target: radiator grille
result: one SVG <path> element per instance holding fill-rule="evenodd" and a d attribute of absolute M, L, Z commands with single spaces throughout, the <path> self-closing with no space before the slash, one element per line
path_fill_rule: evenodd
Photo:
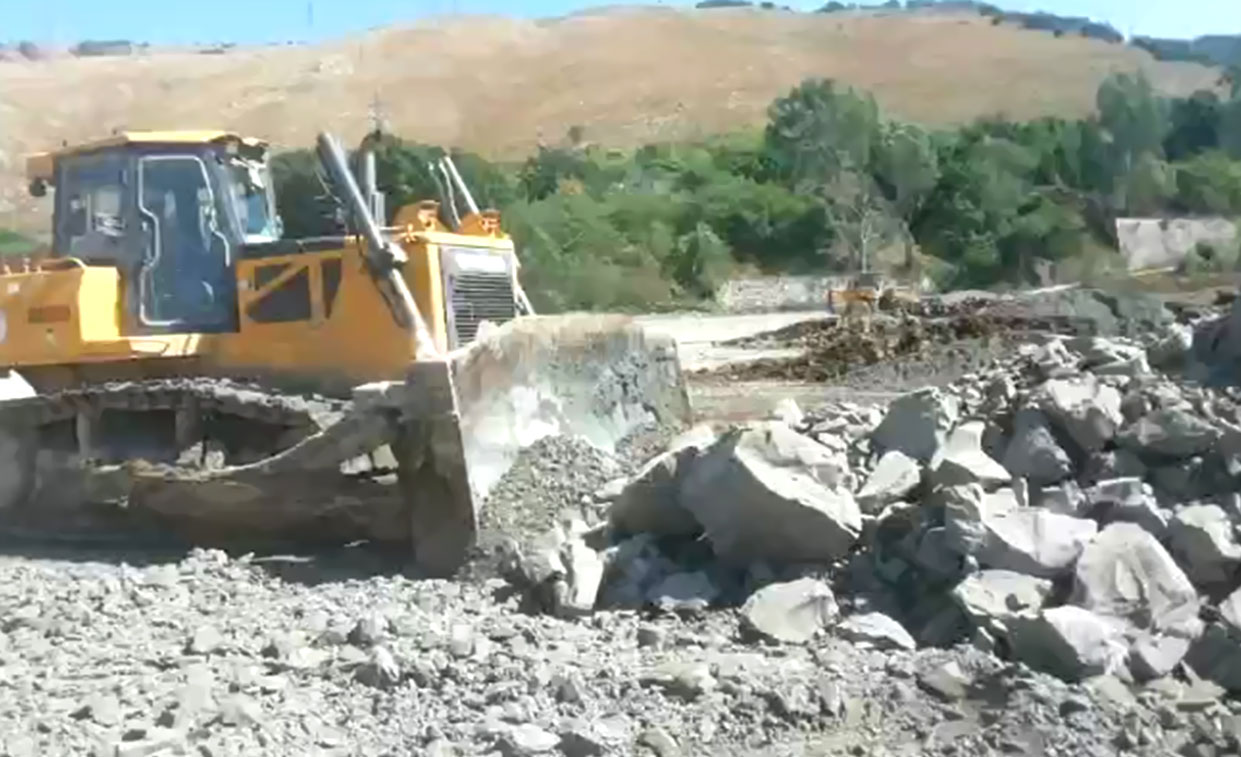
<path fill-rule="evenodd" d="M 443 265 L 449 307 L 448 322 L 457 347 L 475 340 L 480 324 L 485 321 L 501 324 L 515 317 L 516 311 L 512 275 L 507 258 L 501 258 L 503 264 L 497 264 L 499 256 L 494 253 L 445 248 Z M 476 264 L 480 255 L 487 255 L 489 265 L 481 266 Z"/>

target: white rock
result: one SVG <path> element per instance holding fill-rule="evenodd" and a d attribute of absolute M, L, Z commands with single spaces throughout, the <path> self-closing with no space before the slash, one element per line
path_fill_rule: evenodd
<path fill-rule="evenodd" d="M 981 442 L 985 424 L 980 421 L 971 421 L 962 424 L 952 431 L 946 442 L 933 459 L 930 466 L 932 483 L 937 486 L 953 486 L 978 482 L 986 486 L 1009 482 L 1013 477 L 1004 467 L 983 451 Z"/>
<path fill-rule="evenodd" d="M 862 514 L 849 491 L 826 486 L 813 475 L 814 456 L 800 445 L 809 445 L 828 454 L 820 445 L 776 423 L 746 430 L 735 430 L 723 436 L 695 465 L 683 483 L 681 502 L 703 526 L 716 554 L 727 562 L 746 564 L 759 559 L 779 563 L 805 561 L 828 562 L 843 556 L 857 540 L 862 530 Z M 784 435 L 796 436 L 800 442 L 794 443 Z"/>
<path fill-rule="evenodd" d="M 1100 481 L 1085 492 L 1092 509 L 1099 509 L 1102 516 L 1108 520 L 1139 524 L 1157 538 L 1162 539 L 1166 534 L 1169 520 L 1160 509 L 1152 487 L 1136 477 L 1125 477 Z"/>
<path fill-rule="evenodd" d="M 904 395 L 891 403 L 883 419 L 872 435 L 872 440 L 883 450 L 899 450 L 919 461 L 928 463 L 943 444 L 950 429 L 955 425 L 960 413 L 958 399 L 934 387 L 929 387 Z"/>
<path fill-rule="evenodd" d="M 1210 450 L 1222 435 L 1220 430 L 1185 406 L 1179 406 L 1158 410 L 1141 418 L 1122 432 L 1118 438 L 1119 443 L 1130 449 L 1149 454 L 1155 454 L 1175 458 L 1184 458 Z"/>
<path fill-rule="evenodd" d="M 921 468 L 915 460 L 899 450 L 890 450 L 883 455 L 857 495 L 858 502 L 864 511 L 871 513 L 877 512 L 887 505 L 900 500 L 917 486 L 921 479 Z"/>
<path fill-rule="evenodd" d="M 1114 388 L 1103 384 L 1090 373 L 1068 378 L 1054 379 L 1044 384 L 1036 394 L 1036 404 L 1083 450 L 1089 452 L 1099 450 L 1109 441 L 1114 438 L 1123 421 L 1120 393 Z"/>
<path fill-rule="evenodd" d="M 650 604 L 665 610 L 704 610 L 719 596 L 720 591 L 704 571 L 674 573 L 665 577 L 648 591 L 647 599 Z"/>
<path fill-rule="evenodd" d="M 1188 578 L 1155 537 L 1137 524 L 1115 523 L 1103 529 L 1085 548 L 1076 565 L 1072 603 L 1100 614 L 1125 620 L 1139 628 L 1190 636 L 1200 633 L 1197 593 Z"/>
<path fill-rule="evenodd" d="M 1097 527 L 1093 521 L 1055 513 L 1039 508 L 1021 508 L 984 520 L 985 539 L 975 555 L 981 565 L 992 568 L 1005 569 L 1036 576 L 1051 578 L 1069 572 L 1085 546 L 1096 535 Z"/>
<path fill-rule="evenodd" d="M 786 397 L 779 400 L 773 409 L 771 415 L 773 419 L 778 420 L 794 428 L 801 426 L 805 419 L 804 413 L 794 399 Z"/>
<path fill-rule="evenodd" d="M 807 641 L 834 620 L 838 614 L 838 608 L 830 587 L 822 581 L 810 577 L 787 582 L 771 584 L 753 593 L 747 600 L 741 610 L 743 625 L 749 630 L 767 638 L 790 643 L 801 643 Z"/>
<path fill-rule="evenodd" d="M 562 559 L 565 566 L 567 590 L 561 600 L 558 609 L 559 613 L 567 615 L 582 615 L 591 613 L 595 606 L 604 574 L 605 562 L 602 556 L 580 539 L 575 538 L 568 541 L 562 549 Z"/>
<path fill-rule="evenodd" d="M 701 531 L 701 526 L 680 503 L 680 490 L 682 482 L 695 461 L 716 439 L 714 432 L 708 426 L 697 426 L 678 437 L 669 446 L 668 450 L 648 462 L 623 489 L 609 510 L 609 522 L 619 534 L 649 533 L 661 536 L 675 536 L 692 535 Z"/>
<path fill-rule="evenodd" d="M 1169 546 L 1172 554 L 1185 569 L 1192 582 L 1199 586 L 1218 586 L 1224 584 L 1232 585 L 1238 567 L 1241 563 L 1241 545 L 1237 542 L 1232 523 L 1223 509 L 1215 505 L 1192 505 L 1180 509 L 1172 519 L 1169 528 Z"/>
<path fill-rule="evenodd" d="M 844 638 L 856 642 L 866 643 L 878 649 L 894 649 L 913 650 L 917 648 L 917 643 L 910 633 L 897 621 L 882 613 L 873 612 L 849 616 L 837 626 L 837 633 Z"/>
<path fill-rule="evenodd" d="M 1050 580 L 1006 570 L 991 569 L 977 572 L 966 577 L 952 591 L 953 599 L 974 623 L 986 627 L 993 627 L 997 622 L 1001 625 L 1017 613 L 1040 609 L 1052 590 L 1053 584 Z"/>
<path fill-rule="evenodd" d="M 1043 610 L 1038 613 L 1017 614 L 1008 620 L 1010 646 L 1017 658 L 1036 669 L 1051 673 L 1069 681 L 1079 681 L 1092 676 L 1109 673 L 1119 668 L 1125 660 L 1127 648 L 1123 640 L 1123 625 L 1079 607 L 1063 606 Z"/>
<path fill-rule="evenodd" d="M 500 752 L 505 757 L 525 757 L 532 755 L 548 754 L 553 752 L 560 743 L 560 737 L 533 724 L 528 723 L 512 727 L 505 733 L 501 737 L 498 744 Z"/>

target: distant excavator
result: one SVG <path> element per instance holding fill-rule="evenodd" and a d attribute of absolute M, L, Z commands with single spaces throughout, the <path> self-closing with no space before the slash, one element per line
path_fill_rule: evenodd
<path fill-rule="evenodd" d="M 266 143 L 223 131 L 128 132 L 29 158 L 28 173 L 36 197 L 55 189 L 51 253 L 0 270 L 0 371 L 9 370 L 0 407 L 0 529 L 22 533 L 74 533 L 139 524 L 209 543 L 246 539 L 368 540 L 407 546 L 424 572 L 446 576 L 464 564 L 489 492 L 522 450 L 547 435 L 573 433 L 606 450 L 642 427 L 688 423 L 689 403 L 674 344 L 617 315 L 536 316 L 519 283 L 517 255 L 496 211 L 480 211 L 449 158 L 432 167 L 447 192 L 398 210 L 385 227 L 384 201 L 376 186 L 373 139 L 364 140 L 353 164 L 335 137 L 321 133 L 316 146 L 325 181 L 348 221 L 348 234 L 314 239 L 283 238 Z"/>
<path fill-rule="evenodd" d="M 876 312 L 889 312 L 905 310 L 918 304 L 919 298 L 917 291 L 911 288 L 896 285 L 881 273 L 874 271 L 864 271 L 852 276 L 846 289 L 829 291 L 829 309 L 847 318 L 865 318 Z"/>

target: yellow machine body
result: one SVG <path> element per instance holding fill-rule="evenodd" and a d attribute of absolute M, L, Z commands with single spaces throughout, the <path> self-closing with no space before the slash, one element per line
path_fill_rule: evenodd
<path fill-rule="evenodd" d="M 335 237 L 289 240 L 282 235 L 265 143 L 220 131 L 125 133 L 28 160 L 32 195 L 56 187 L 51 255 L 0 264 L 0 368 L 15 372 L 0 383 L 0 527 L 33 519 L 64 528 L 82 512 L 89 528 L 102 512 L 129 522 L 140 516 L 201 540 L 224 541 L 241 536 L 311 534 L 337 541 L 361 538 L 409 544 L 420 567 L 440 575 L 458 569 L 473 546 L 487 494 L 527 446 L 548 435 L 571 433 L 607 450 L 646 426 L 674 427 L 689 422 L 688 400 L 674 344 L 644 332 L 628 319 L 605 316 L 534 316 L 518 280 L 516 252 L 494 211 L 449 212 L 451 231 L 437 202 L 426 200 L 401 209 L 383 226 L 371 167 L 364 195 L 343 152 L 329 135 L 320 135 L 319 156 L 355 232 Z M 449 160 L 443 177 L 461 182 Z"/>

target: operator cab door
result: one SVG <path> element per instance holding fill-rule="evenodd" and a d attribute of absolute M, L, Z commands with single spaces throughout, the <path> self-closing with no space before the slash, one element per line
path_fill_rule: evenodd
<path fill-rule="evenodd" d="M 220 199 L 213 185 L 206 162 L 197 154 L 164 154 L 140 154 L 136 155 L 135 209 L 140 254 L 129 290 L 134 300 L 130 309 L 140 330 L 159 333 L 208 332 L 236 329 L 236 284 L 232 266 L 233 248 L 223 230 Z"/>
<path fill-rule="evenodd" d="M 124 285 L 123 334 L 208 332 L 236 329 L 236 286 L 232 268 L 233 245 L 222 231 L 221 205 L 203 157 L 192 152 L 126 148 L 115 148 L 61 158 L 57 164 L 56 253 L 80 259 L 88 265 L 117 267 Z"/>

